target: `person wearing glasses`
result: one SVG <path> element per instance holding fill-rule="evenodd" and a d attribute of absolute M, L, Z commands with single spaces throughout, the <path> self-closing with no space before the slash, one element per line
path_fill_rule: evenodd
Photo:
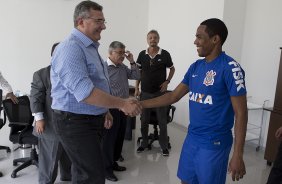
<path fill-rule="evenodd" d="M 39 165 L 39 173 L 38 184 L 50 184 L 55 182 L 57 176 L 58 170 L 58 164 L 60 167 L 60 177 L 61 181 L 71 181 L 71 163 L 66 153 L 61 144 L 58 140 L 53 129 L 52 124 L 52 112 L 51 105 L 52 101 L 51 96 L 50 68 L 50 67 L 50 65 L 37 71 L 33 75 L 33 80 L 31 84 L 30 99 L 30 104 L 31 110 L 35 120 L 35 124 L 33 134 L 38 137 L 39 159 L 38 163 Z M 52 47 L 51 52 L 51 56 L 53 55 L 53 51 L 59 43 L 55 43 Z"/>
<path fill-rule="evenodd" d="M 70 35 L 56 47 L 51 62 L 51 92 L 53 113 L 52 113 L 54 129 L 60 141 L 68 155 L 72 163 L 72 183 L 75 184 L 89 183 L 94 184 L 105 184 L 105 179 L 104 166 L 102 152 L 102 140 L 104 131 L 104 127 L 108 129 L 112 126 L 112 116 L 107 108 L 114 108 L 119 109 L 127 115 L 134 116 L 138 115 L 141 111 L 141 105 L 136 99 L 125 99 L 110 95 L 110 85 L 106 62 L 103 61 L 98 51 L 99 41 L 101 38 L 101 32 L 106 29 L 103 11 L 103 7 L 97 3 L 92 1 L 82 1 L 75 7 L 73 19 L 74 19 L 74 27 Z"/>
<path fill-rule="evenodd" d="M 128 79 L 135 80 L 140 79 L 140 72 L 135 63 L 132 53 L 129 51 L 125 51 L 125 45 L 118 41 L 113 41 L 109 46 L 109 55 L 107 60 L 110 83 L 111 94 L 124 99 L 129 97 L 129 84 Z M 117 162 L 121 155 L 125 134 L 126 129 L 127 117 L 123 112 L 118 109 L 110 109 L 110 113 L 112 114 L 113 118 L 113 126 L 106 131 L 103 141 L 104 160 L 105 168 L 106 179 L 113 181 L 117 181 L 118 179 L 112 171 L 125 171 L 127 167 L 119 166 Z M 130 68 L 126 65 L 123 62 L 125 58 L 129 61 Z"/>
<path fill-rule="evenodd" d="M 140 100 L 144 100 L 160 96 L 165 93 L 170 82 L 174 74 L 175 70 L 171 57 L 169 52 L 159 47 L 158 45 L 160 37 L 159 34 L 156 30 L 150 30 L 147 35 L 147 42 L 149 46 L 146 50 L 141 51 L 137 59 L 137 64 L 141 72 L 141 79 L 136 82 L 135 92 L 135 96 L 140 96 Z M 159 107 L 154 109 L 156 112 L 158 123 L 159 123 L 160 133 L 159 141 L 163 156 L 169 156 L 168 146 L 167 123 L 167 107 L 165 106 L 163 107 Z M 137 153 L 143 152 L 148 146 L 148 130 L 149 126 L 151 109 L 143 109 L 141 116 L 141 128 L 142 140 L 141 145 L 137 148 Z M 141 82 L 141 92 L 140 94 L 139 85 Z M 167 69 L 169 69 L 169 73 L 167 77 Z"/>
<path fill-rule="evenodd" d="M 3 76 L 1 72 L 0 73 L 0 88 L 2 89 L 3 93 L 3 94 L 7 94 L 5 95 L 6 97 L 4 98 L 8 99 L 8 98 L 12 100 L 15 104 L 18 103 L 18 99 L 17 98 L 14 94 L 11 86 Z M 2 96 L 1 97 L 2 99 Z"/>
<path fill-rule="evenodd" d="M 180 157 L 177 175 L 183 184 L 216 184 L 225 184 L 227 171 L 230 173 L 233 181 L 242 179 L 246 172 L 243 156 L 248 116 L 247 113 L 247 107 L 245 79 L 245 73 L 240 64 L 222 50 L 222 46 L 227 38 L 228 32 L 226 25 L 220 19 L 212 18 L 204 21 L 198 26 L 194 43 L 196 45 L 198 54 L 200 58 L 190 66 L 180 84 L 172 91 L 160 97 L 141 102 L 143 108 L 149 108 L 167 105 L 175 103 L 188 93 L 190 122 L 187 135 L 183 144 L 182 151 Z M 232 130 L 235 121 L 234 131 L 235 133 L 233 154 L 229 157 L 231 158 L 228 165 L 229 156 L 233 141 Z"/>

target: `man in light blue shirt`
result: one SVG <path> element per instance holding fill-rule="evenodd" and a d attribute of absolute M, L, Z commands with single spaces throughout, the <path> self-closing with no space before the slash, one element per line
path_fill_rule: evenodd
<path fill-rule="evenodd" d="M 72 173 L 72 183 L 78 183 L 105 184 L 105 176 L 103 166 L 101 148 L 101 140 L 104 127 L 110 128 L 112 124 L 112 117 L 107 108 L 116 108 L 131 116 L 135 116 L 141 112 L 141 107 L 137 101 L 132 99 L 124 99 L 116 97 L 110 95 L 109 80 L 106 63 L 101 58 L 98 52 L 99 45 L 98 41 L 101 37 L 101 33 L 105 28 L 105 19 L 102 11 L 103 7 L 95 2 L 89 1 L 83 1 L 76 6 L 74 13 L 74 28 L 69 36 L 62 42 L 57 47 L 52 58 L 51 67 L 51 82 L 52 86 L 51 95 L 53 99 L 52 104 L 53 113 L 54 129 L 73 164 Z"/>

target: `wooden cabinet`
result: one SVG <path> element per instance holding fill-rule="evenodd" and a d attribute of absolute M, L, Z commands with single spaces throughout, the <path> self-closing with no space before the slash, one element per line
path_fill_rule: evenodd
<path fill-rule="evenodd" d="M 279 145 L 280 145 L 280 141 L 277 140 L 275 136 L 275 133 L 278 128 L 282 126 L 282 114 L 274 113 L 276 112 L 271 112 L 270 120 L 269 125 L 267 140 L 265 152 L 264 158 L 268 161 L 268 163 L 274 162 L 274 160 L 275 160 Z"/>
<path fill-rule="evenodd" d="M 278 74 L 276 89 L 274 104 L 273 110 L 271 110 L 268 133 L 267 137 L 267 141 L 266 146 L 264 158 L 268 161 L 268 165 L 269 164 L 275 160 L 278 149 L 280 142 L 275 137 L 275 133 L 278 128 L 282 126 L 282 54 L 281 52 L 280 63 Z"/>
<path fill-rule="evenodd" d="M 279 112 L 282 113 L 282 54 L 281 52 L 280 63 L 278 75 L 276 88 L 275 99 L 274 104 L 274 108 L 273 108 L 274 110 Z M 282 46 L 280 49 L 282 50 Z"/>

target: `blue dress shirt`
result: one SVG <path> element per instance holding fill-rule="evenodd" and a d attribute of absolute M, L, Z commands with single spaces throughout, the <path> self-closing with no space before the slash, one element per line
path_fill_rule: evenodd
<path fill-rule="evenodd" d="M 101 58 L 98 52 L 99 42 L 94 42 L 88 37 L 74 27 L 69 37 L 68 37 L 56 47 L 51 60 L 51 75 L 50 73 L 52 88 L 51 92 L 52 100 L 52 109 L 70 112 L 80 114 L 98 115 L 106 112 L 109 109 L 87 104 L 82 101 L 89 96 L 94 88 L 96 88 L 110 94 L 108 71 L 107 70 L 107 64 Z"/>

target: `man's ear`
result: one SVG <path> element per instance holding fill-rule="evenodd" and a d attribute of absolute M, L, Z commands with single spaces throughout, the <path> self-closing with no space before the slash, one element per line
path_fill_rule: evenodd
<path fill-rule="evenodd" d="M 214 35 L 212 40 L 214 44 L 216 44 L 221 42 L 219 35 Z"/>
<path fill-rule="evenodd" d="M 77 25 L 80 26 L 84 27 L 84 20 L 81 18 L 80 17 L 77 21 Z"/>

